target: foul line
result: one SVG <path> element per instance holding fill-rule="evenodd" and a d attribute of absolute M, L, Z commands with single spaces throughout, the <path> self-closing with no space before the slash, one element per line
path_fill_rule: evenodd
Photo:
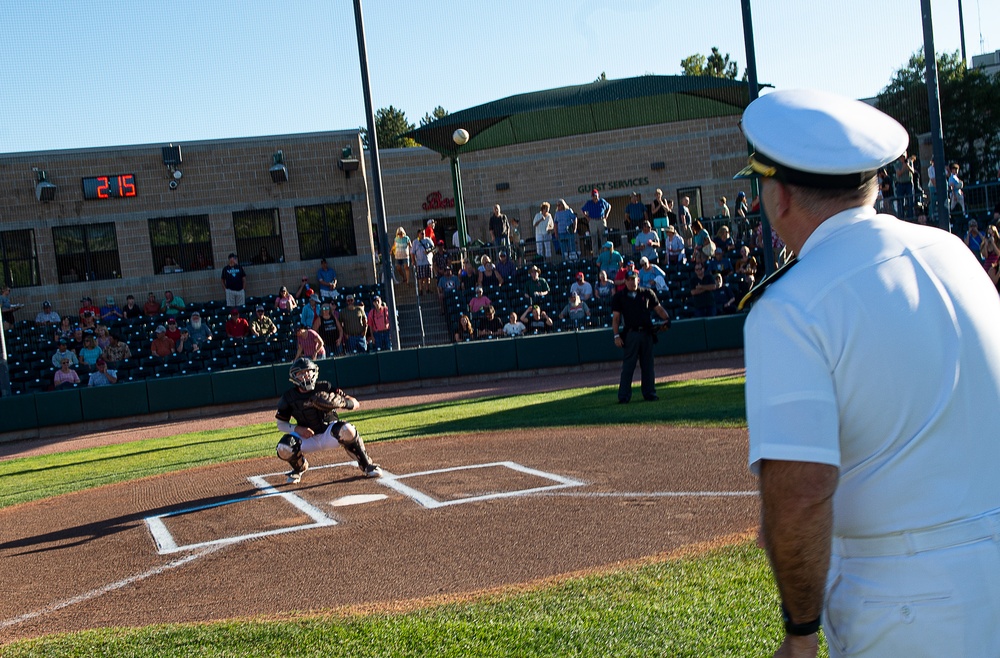
<path fill-rule="evenodd" d="M 137 575 L 126 578 L 54 604 L 48 606 L 39 610 L 27 613 L 11 619 L 0 621 L 0 629 L 19 624 L 30 620 L 100 596 L 125 587 L 131 584 L 179 567 L 222 548 L 222 545 L 208 547 L 164 565 L 159 566 Z"/>
<path fill-rule="evenodd" d="M 753 497 L 759 496 L 757 491 L 692 491 L 688 492 L 556 492 L 546 493 L 542 495 L 555 496 L 584 497 L 622 497 L 633 498 L 642 497 L 646 498 L 655 497 Z"/>

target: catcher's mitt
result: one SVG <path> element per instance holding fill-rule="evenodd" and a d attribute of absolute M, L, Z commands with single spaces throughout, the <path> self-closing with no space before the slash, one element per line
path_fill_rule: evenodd
<path fill-rule="evenodd" d="M 325 412 L 327 412 L 344 407 L 345 397 L 341 388 L 334 391 L 321 391 L 314 393 L 304 405 Z"/>

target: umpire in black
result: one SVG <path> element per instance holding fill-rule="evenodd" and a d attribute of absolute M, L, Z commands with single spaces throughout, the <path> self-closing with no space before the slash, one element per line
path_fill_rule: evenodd
<path fill-rule="evenodd" d="M 624 353 L 618 395 L 619 404 L 627 404 L 631 398 L 634 371 L 638 360 L 641 371 L 641 390 L 645 401 L 658 401 L 655 385 L 653 346 L 658 328 L 652 321 L 651 313 L 655 313 L 669 326 L 670 315 L 660 304 L 654 290 L 638 287 L 638 272 L 633 269 L 626 273 L 625 288 L 615 294 L 612 300 L 612 326 L 615 345 L 624 348 Z"/>

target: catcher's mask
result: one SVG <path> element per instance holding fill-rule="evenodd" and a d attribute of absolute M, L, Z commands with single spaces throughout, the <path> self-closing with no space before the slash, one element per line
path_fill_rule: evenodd
<path fill-rule="evenodd" d="M 317 365 L 312 359 L 305 357 L 300 357 L 293 362 L 289 370 L 289 381 L 298 387 L 304 390 L 309 391 L 313 390 L 318 379 L 319 369 Z"/>

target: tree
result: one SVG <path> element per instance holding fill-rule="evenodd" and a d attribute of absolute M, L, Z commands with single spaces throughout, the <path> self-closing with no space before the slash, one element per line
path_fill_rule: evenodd
<path fill-rule="evenodd" d="M 984 180 L 993 170 L 993 165 L 1000 160 L 1000 109 L 996 102 L 1000 95 L 1000 78 L 990 76 L 976 69 L 969 69 L 957 51 L 937 56 L 938 78 L 945 154 L 948 160 L 963 164 L 963 177 L 968 181 Z M 916 136 L 929 132 L 930 128 L 927 90 L 925 80 L 925 58 L 921 51 L 910 56 L 909 62 L 895 73 L 890 83 L 876 97 L 876 107 L 899 121 L 909 133 L 911 141 L 910 150 L 916 152 Z"/>
<path fill-rule="evenodd" d="M 414 125 L 408 122 L 404 112 L 391 106 L 377 110 L 375 114 L 375 127 L 378 139 L 379 149 L 394 148 L 414 147 L 418 144 L 410 137 L 403 137 L 404 134 L 415 129 Z M 369 149 L 369 136 L 366 128 L 361 128 L 361 136 L 364 148 Z"/>
<path fill-rule="evenodd" d="M 705 76 L 732 79 L 736 79 L 738 75 L 738 66 L 736 61 L 730 61 L 729 53 L 722 55 L 717 47 L 712 47 L 712 54 L 706 57 L 700 54 L 691 55 L 681 61 L 681 67 L 684 75 L 695 76 Z"/>
<path fill-rule="evenodd" d="M 420 126 L 422 127 L 431 123 L 448 115 L 450 113 L 441 106 L 437 106 L 431 113 L 425 113 L 424 117 L 420 119 Z"/>

